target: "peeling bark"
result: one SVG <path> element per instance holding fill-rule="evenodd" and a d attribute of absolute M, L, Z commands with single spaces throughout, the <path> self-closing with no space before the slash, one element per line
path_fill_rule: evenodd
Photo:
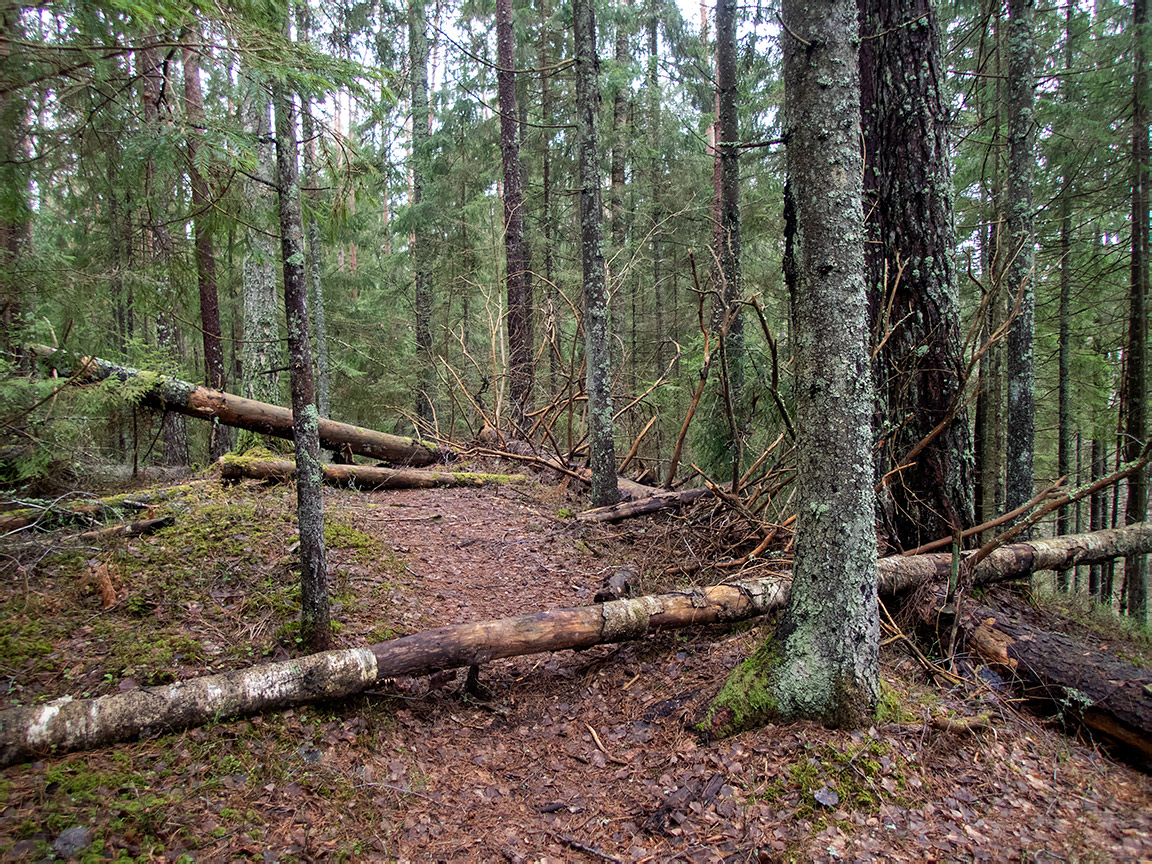
<path fill-rule="evenodd" d="M 73 369 L 63 372 L 78 384 L 95 383 L 112 377 L 122 381 L 150 377 L 155 381 L 141 396 L 141 404 L 154 409 L 168 411 L 289 440 L 293 439 L 293 412 L 288 409 L 201 387 L 194 384 L 143 370 L 118 365 L 98 358 L 75 355 L 42 346 L 34 346 L 34 351 L 46 362 L 63 361 Z M 349 450 L 354 454 L 412 466 L 428 465 L 441 460 L 445 454 L 434 444 L 319 418 L 318 423 L 320 446 L 335 451 Z"/>
<path fill-rule="evenodd" d="M 526 483 L 529 478 L 523 475 L 505 475 L 480 473 L 436 471 L 351 465 L 323 465 L 323 477 L 325 484 L 359 489 L 400 488 L 438 488 L 472 486 L 480 486 L 491 483 Z M 247 478 L 278 482 L 294 479 L 296 475 L 296 463 L 284 460 L 261 460 L 240 456 L 225 455 L 219 462 L 222 478 L 232 480 Z"/>
<path fill-rule="evenodd" d="M 0 711 L 0 767 L 56 752 L 97 747 L 143 734 L 195 725 L 224 717 L 256 713 L 320 699 L 340 698 L 367 689 L 388 678 L 482 664 L 496 659 L 638 639 L 653 631 L 740 621 L 782 608 L 789 600 L 790 588 L 787 579 L 776 577 L 763 580 L 749 580 L 657 596 L 647 596 L 578 608 L 546 611 L 511 618 L 449 626 L 409 635 L 370 647 L 320 653 L 304 658 L 88 700 L 61 699 L 47 705 Z M 1090 535 L 1070 536 L 1000 548 L 977 567 L 976 581 L 1025 576 L 1033 568 L 1094 562 L 1137 551 L 1152 551 L 1152 525 L 1144 524 Z M 887 558 L 879 562 L 880 591 L 885 594 L 937 576 L 949 555 Z M 918 564 L 921 558 L 934 562 L 925 569 Z"/>

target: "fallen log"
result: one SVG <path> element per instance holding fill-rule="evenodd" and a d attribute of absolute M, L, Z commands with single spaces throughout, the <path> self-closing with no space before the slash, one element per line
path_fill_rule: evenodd
<path fill-rule="evenodd" d="M 1011 616 L 974 603 L 963 603 L 958 623 L 966 647 L 1015 685 L 1026 697 L 1042 700 L 1067 720 L 1082 723 L 1087 728 L 1135 749 L 1152 764 L 1152 671 L 1134 666 L 1113 653 L 1088 646 L 1064 635 L 1037 629 Z M 933 602 L 919 604 L 920 621 L 929 626 L 951 625 L 955 616 L 941 617 L 943 597 L 937 596 Z"/>
<path fill-rule="evenodd" d="M 495 659 L 637 639 L 653 631 L 743 620 L 780 608 L 788 601 L 789 581 L 776 577 L 692 589 L 686 592 L 618 600 L 586 607 L 541 612 L 510 618 L 437 628 L 368 647 L 325 652 L 304 658 L 87 700 L 60 699 L 47 704 L 0 711 L 0 767 L 54 752 L 96 747 L 151 731 L 186 727 L 224 716 L 243 715 L 302 703 L 313 699 L 342 697 L 367 689 L 388 678 L 482 664 Z M 1076 535 L 1000 548 L 978 566 L 975 578 L 986 580 L 1023 575 L 1021 568 L 1060 559 L 1074 563 L 1097 563 L 1115 556 L 1152 551 L 1152 525 L 1141 524 L 1090 535 Z M 907 587 L 922 574 L 938 575 L 937 565 L 921 568 L 917 559 L 897 557 L 880 561 L 880 586 L 883 593 Z"/>
<path fill-rule="evenodd" d="M 157 410 L 172 411 L 188 416 L 293 441 L 293 413 L 288 409 L 200 386 L 156 373 L 115 364 L 99 358 L 73 355 L 44 346 L 33 346 L 33 350 L 45 362 L 63 362 L 71 366 L 67 373 L 76 384 L 93 383 L 111 379 L 147 385 L 141 400 L 142 405 Z M 428 442 L 319 418 L 320 447 L 337 452 L 345 451 L 402 465 L 420 466 L 442 461 L 446 453 L 436 445 Z"/>
<path fill-rule="evenodd" d="M 0 534 L 13 532 L 34 525 L 49 527 L 70 522 L 101 517 L 111 512 L 127 508 L 142 509 L 150 505 L 188 494 L 208 481 L 196 482 L 157 490 L 129 492 L 97 499 L 85 499 L 64 501 L 38 502 L 0 515 Z"/>
<path fill-rule="evenodd" d="M 143 536 L 165 527 L 169 527 L 175 524 L 175 516 L 166 516 L 156 518 L 110 526 L 82 533 L 76 538 L 85 542 L 98 542 L 122 536 Z"/>
<path fill-rule="evenodd" d="M 683 506 L 712 495 L 712 491 L 705 487 L 697 487 L 686 490 L 657 490 L 647 496 L 624 502 L 581 512 L 577 517 L 578 521 L 597 523 L 608 523 L 651 513 L 661 510 Z"/>
<path fill-rule="evenodd" d="M 467 486 L 478 486 L 495 483 L 524 483 L 528 481 L 527 476 L 464 472 L 433 471 L 425 469 L 394 469 L 382 467 L 351 465 L 323 465 L 323 480 L 330 485 L 362 489 L 435 488 Z M 296 467 L 294 462 L 285 460 L 268 460 L 227 454 L 218 461 L 222 477 L 230 481 L 246 478 L 275 482 L 291 480 L 295 477 Z"/>

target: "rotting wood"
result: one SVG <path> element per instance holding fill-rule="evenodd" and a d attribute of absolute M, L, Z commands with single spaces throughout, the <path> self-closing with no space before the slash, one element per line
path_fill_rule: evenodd
<path fill-rule="evenodd" d="M 578 514 L 577 519 L 583 522 L 608 523 L 686 505 L 712 495 L 712 491 L 705 487 L 697 487 L 686 490 L 658 490 L 647 496 L 617 504 L 585 511 Z"/>
<path fill-rule="evenodd" d="M 1059 634 L 1037 629 L 1013 617 L 977 604 L 964 603 L 958 623 L 968 649 L 1013 682 L 1026 697 L 1043 700 L 1067 720 L 1077 721 L 1094 731 L 1136 749 L 1152 765 L 1152 671 L 1134 666 L 1115 654 Z M 952 615 L 944 622 L 939 612 L 943 598 L 938 595 L 930 602 L 918 604 L 919 617 L 924 624 L 951 627 Z"/>
<path fill-rule="evenodd" d="M 174 525 L 176 520 L 174 516 L 165 516 L 105 527 L 80 534 L 77 539 L 86 542 L 97 542 L 123 536 L 140 536 L 152 533 L 162 528 Z"/>
<path fill-rule="evenodd" d="M 323 465 L 323 477 L 326 484 L 363 489 L 398 488 L 432 488 L 474 486 L 497 483 L 526 483 L 529 478 L 523 475 L 506 475 L 482 473 L 437 471 L 422 469 L 401 469 L 356 465 Z M 268 481 L 281 482 L 295 478 L 295 462 L 284 460 L 263 460 L 228 454 L 218 461 L 222 478 L 229 480 L 248 478 Z"/>
<path fill-rule="evenodd" d="M 121 381 L 152 382 L 141 398 L 141 404 L 154 409 L 170 411 L 288 440 L 293 440 L 292 412 L 286 408 L 203 387 L 155 373 L 115 364 L 99 358 L 74 355 L 43 346 L 32 347 L 44 362 L 62 363 L 73 368 L 70 374 L 75 383 L 82 384 L 114 379 Z M 319 418 L 320 447 L 337 452 L 348 450 L 355 454 L 403 465 L 422 466 L 442 461 L 447 453 L 433 443 Z"/>
<path fill-rule="evenodd" d="M 187 727 L 221 717 L 256 713 L 319 699 L 352 695 L 388 678 L 482 664 L 496 659 L 638 639 L 653 631 L 744 620 L 781 608 L 788 598 L 789 580 L 774 577 L 697 588 L 684 592 L 619 600 L 585 607 L 546 611 L 498 620 L 460 624 L 412 634 L 369 647 L 323 652 L 309 657 L 87 700 L 60 699 L 48 704 L 0 711 L 0 767 L 51 753 L 96 747 L 152 731 Z M 1142 523 L 1123 528 L 1001 547 L 979 565 L 974 576 L 978 583 L 1020 577 L 1032 570 L 1092 563 L 1152 549 L 1152 525 Z M 918 558 L 893 557 L 879 561 L 880 593 L 890 593 L 947 575 L 949 555 L 935 555 Z"/>
<path fill-rule="evenodd" d="M 98 499 L 89 498 L 40 502 L 7 512 L 0 517 L 0 534 L 8 533 L 35 525 L 49 527 L 63 523 L 100 517 L 111 511 L 127 508 L 141 509 L 149 505 L 185 495 L 210 481 L 198 481 L 191 483 L 148 491 L 129 492 Z"/>

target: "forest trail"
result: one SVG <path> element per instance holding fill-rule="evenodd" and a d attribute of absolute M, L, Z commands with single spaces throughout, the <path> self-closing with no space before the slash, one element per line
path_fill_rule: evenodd
<path fill-rule="evenodd" d="M 1152 779 L 1023 714 L 989 689 L 966 693 L 932 686 L 897 644 L 884 649 L 887 716 L 872 729 L 848 734 L 809 724 L 757 730 L 723 741 L 703 742 L 691 727 L 728 672 L 764 638 L 763 626 L 657 633 L 639 642 L 495 661 L 480 671 L 486 701 L 464 693 L 465 672 L 398 680 L 375 693 L 9 768 L 0 773 L 0 860 L 39 860 L 70 828 L 84 828 L 92 851 L 203 861 L 523 861 L 728 862 L 806 860 L 1152 860 Z M 292 489 L 244 484 L 172 506 L 179 523 L 152 537 L 131 539 L 85 558 L 40 565 L 27 587 L 8 577 L 0 608 L 27 610 L 1 619 L 5 639 L 30 626 L 32 607 L 67 624 L 37 631 L 53 651 L 4 664 L 10 692 L 26 702 L 47 695 L 112 692 L 174 674 L 181 678 L 281 655 L 289 607 L 273 589 L 293 579 Z M 564 514 L 579 505 L 550 488 L 501 486 L 472 489 L 325 492 L 338 643 L 353 646 L 435 626 L 589 603 L 608 572 L 627 563 L 647 570 L 659 530 L 580 525 Z M 118 574 L 123 600 L 101 612 L 98 592 L 80 576 L 100 560 Z M 989 714 L 993 728 L 973 735 L 930 728 L 928 717 L 969 717 Z M 203 645 L 155 656 L 140 656 L 142 644 Z"/>

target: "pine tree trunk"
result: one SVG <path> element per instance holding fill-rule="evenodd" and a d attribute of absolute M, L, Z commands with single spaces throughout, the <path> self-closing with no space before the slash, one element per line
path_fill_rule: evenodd
<path fill-rule="evenodd" d="M 429 138 L 428 103 L 428 48 L 423 0 L 408 0 L 409 56 L 411 75 L 411 204 L 414 212 L 410 237 L 410 254 L 413 268 L 416 352 L 418 367 L 418 389 L 416 395 L 416 415 L 428 428 L 434 423 L 433 394 L 434 378 L 431 323 L 433 302 L 428 242 L 427 217 L 421 212 L 424 194 L 425 168 Z"/>
<path fill-rule="evenodd" d="M 597 115 L 600 97 L 597 79 L 599 67 L 592 0 L 574 0 L 574 29 L 576 64 L 577 141 L 579 168 L 581 243 L 582 257 L 587 405 L 592 477 L 592 505 L 599 507 L 615 503 L 619 498 L 613 436 L 613 415 L 610 384 L 610 329 L 603 247 L 599 163 L 597 145 Z"/>
<path fill-rule="evenodd" d="M 509 379 L 513 428 L 520 437 L 526 434 L 528 425 L 526 414 L 530 409 L 532 382 L 527 299 L 522 180 L 519 151 L 515 64 L 515 37 L 513 25 L 511 0 L 496 0 L 498 61 L 497 80 L 500 117 L 500 146 L 503 170 L 504 232 L 509 359 Z"/>
<path fill-rule="evenodd" d="M 322 205 L 317 187 L 316 146 L 316 127 L 308 100 L 303 98 L 301 108 L 303 137 L 305 144 L 303 153 L 305 198 L 309 205 L 306 216 L 308 282 L 311 319 L 316 356 L 316 401 L 320 417 L 329 418 L 331 411 L 331 386 L 322 276 L 322 255 L 320 229 L 316 213 Z M 307 3 L 299 3 L 296 7 L 297 32 L 299 41 L 308 41 L 311 23 L 311 11 Z"/>
<path fill-rule="evenodd" d="M 867 723 L 879 694 L 877 575 L 871 432 L 872 394 L 867 345 L 867 302 L 864 278 L 857 9 L 854 0 L 786 0 L 783 4 L 786 165 L 789 185 L 786 194 L 786 270 L 795 332 L 796 426 L 806 432 L 797 440 L 797 517 L 791 598 L 774 638 L 734 672 L 712 706 L 711 725 L 715 731 L 733 732 L 768 719 L 813 718 L 838 727 Z"/>
<path fill-rule="evenodd" d="M 172 240 L 168 227 L 166 201 L 172 197 L 168 189 L 157 189 L 155 160 L 149 158 L 145 166 L 145 195 L 148 214 L 145 240 L 147 255 L 156 268 L 160 307 L 156 319 L 157 346 L 175 365 L 180 358 L 179 340 L 174 321 L 167 309 L 175 303 L 172 288 Z M 151 127 L 160 123 L 160 103 L 165 83 L 155 36 L 147 36 L 140 54 L 140 68 L 145 123 Z M 186 465 L 190 462 L 185 419 L 176 412 L 165 411 L 161 422 L 162 444 L 161 461 L 166 466 Z"/>
<path fill-rule="evenodd" d="M 1007 420 L 1005 510 L 1012 511 L 1033 497 L 1033 472 L 1035 425 L 1034 325 L 1035 309 L 1034 278 L 1033 199 L 1035 87 L 1034 66 L 1035 43 L 1034 26 L 1035 0 L 1009 0 L 1006 38 L 1008 137 L 1009 156 L 1007 180 L 1005 186 L 1005 232 L 1009 259 L 1005 277 L 1010 297 L 1020 296 L 1019 311 L 1006 337 L 1007 373 Z"/>
<path fill-rule="evenodd" d="M 863 34 L 860 57 L 865 166 L 865 212 L 869 214 L 866 259 L 872 341 L 880 350 L 872 365 L 877 397 L 874 432 L 881 439 L 876 476 L 884 477 L 909 462 L 914 463 L 886 481 L 881 491 L 881 513 L 889 544 L 898 549 L 916 548 L 920 543 L 967 529 L 974 522 L 972 446 L 963 399 L 963 367 L 958 295 L 952 259 L 955 244 L 949 171 L 948 111 L 942 97 L 944 73 L 937 20 L 929 0 L 860 0 Z M 945 428 L 912 459 L 909 455 L 943 422 Z"/>
<path fill-rule="evenodd" d="M 183 48 L 185 110 L 191 129 L 187 143 L 188 167 L 192 198 L 195 251 L 201 314 L 201 328 L 205 360 L 206 385 L 212 389 L 227 390 L 226 375 L 217 285 L 215 255 L 209 210 L 212 205 L 210 186 L 199 166 L 200 139 L 205 122 L 198 52 L 187 44 Z M 227 428 L 213 425 L 209 438 L 209 457 L 214 461 L 230 449 L 230 435 Z M 200 43 L 202 38 L 198 24 L 192 28 L 189 37 L 191 43 Z"/>
<path fill-rule="evenodd" d="M 1149 286 L 1149 132 L 1148 77 L 1145 43 L 1148 33 L 1147 0 L 1134 0 L 1133 13 L 1134 19 L 1133 153 L 1131 269 L 1125 397 L 1126 411 L 1125 442 L 1125 459 L 1130 460 L 1140 453 L 1147 437 L 1146 420 L 1147 404 L 1147 298 Z M 1127 613 L 1142 624 L 1147 624 L 1147 556 L 1139 555 L 1125 559 L 1125 577 Z M 1129 478 L 1125 520 L 1127 525 L 1147 519 L 1148 501 L 1148 472 L 1145 468 Z"/>
<path fill-rule="evenodd" d="M 725 433 L 727 455 L 734 483 L 740 475 L 741 451 L 739 408 L 744 385 L 744 334 L 739 302 L 742 298 L 740 217 L 739 200 L 739 128 L 737 106 L 737 73 L 736 0 L 720 0 L 715 7 L 717 35 L 717 148 L 719 156 L 719 230 L 716 254 L 719 262 L 720 292 L 725 316 L 729 318 L 728 330 L 722 342 L 721 367 L 727 392 L 725 398 L 732 415 Z"/>
<path fill-rule="evenodd" d="M 294 97 L 281 81 L 272 84 L 276 125 L 277 184 L 292 404 L 297 473 L 297 507 L 301 572 L 301 638 L 313 651 L 326 649 L 331 640 L 323 518 L 322 467 L 319 458 L 319 417 L 314 401 L 314 385 L 301 213 Z M 287 35 L 288 21 L 285 17 L 284 30 Z"/>

